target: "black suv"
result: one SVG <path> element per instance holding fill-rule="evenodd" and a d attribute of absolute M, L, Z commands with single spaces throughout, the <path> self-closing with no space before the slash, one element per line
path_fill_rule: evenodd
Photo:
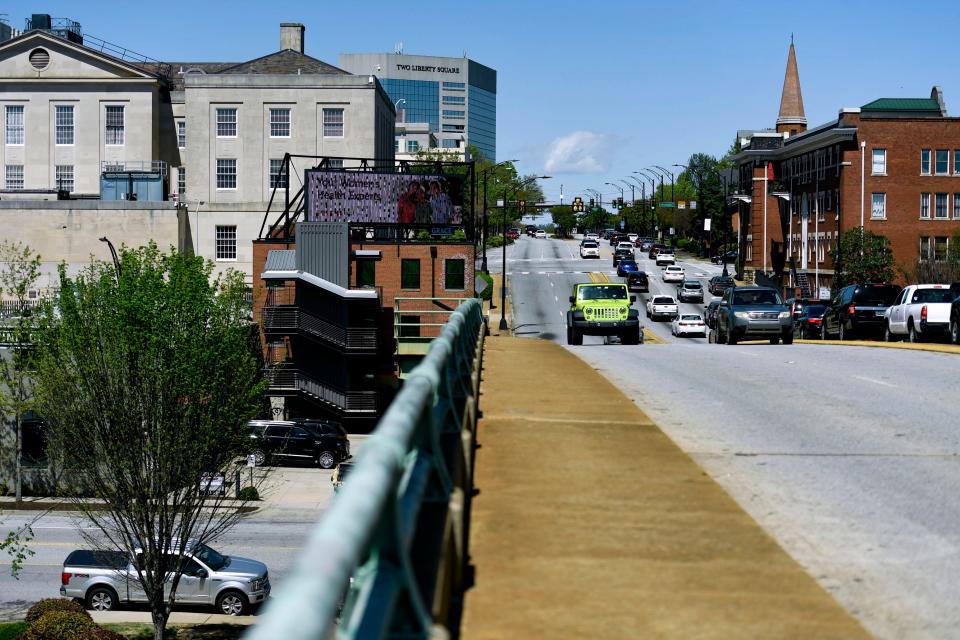
<path fill-rule="evenodd" d="M 346 432 L 339 423 L 319 420 L 277 421 L 256 420 L 249 423 L 251 446 L 251 453 L 258 465 L 265 463 L 269 457 L 276 460 L 307 462 L 325 469 L 333 468 L 337 463 L 350 458 L 350 445 Z"/>
<path fill-rule="evenodd" d="M 627 276 L 627 284 L 629 292 L 636 292 L 649 293 L 649 282 L 647 274 L 643 271 L 635 271 L 629 273 Z"/>
<path fill-rule="evenodd" d="M 715 296 L 722 296 L 726 290 L 736 285 L 735 282 L 730 276 L 725 277 L 721 275 L 711 277 L 708 284 L 708 289 L 711 294 Z"/>
<path fill-rule="evenodd" d="M 616 267 L 622 259 L 634 259 L 634 253 L 632 249 L 624 248 L 619 248 L 615 250 L 613 257 L 613 266 Z"/>
<path fill-rule="evenodd" d="M 894 284 L 853 284 L 842 288 L 829 303 L 822 319 L 821 337 L 826 340 L 832 335 L 838 336 L 840 340 L 850 339 L 854 336 L 872 335 L 877 336 L 883 331 L 886 321 L 886 311 L 901 291 L 901 287 Z"/>

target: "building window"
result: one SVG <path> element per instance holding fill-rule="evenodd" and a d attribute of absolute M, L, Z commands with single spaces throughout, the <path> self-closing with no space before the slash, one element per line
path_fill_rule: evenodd
<path fill-rule="evenodd" d="M 960 149 L 954 149 L 954 161 L 953 174 L 960 177 Z"/>
<path fill-rule="evenodd" d="M 5 166 L 5 188 L 9 190 L 20 190 L 24 189 L 24 165 L 8 165 Z"/>
<path fill-rule="evenodd" d="M 935 196 L 935 204 L 934 215 L 936 219 L 948 219 L 948 193 L 937 193 Z"/>
<path fill-rule="evenodd" d="M 186 124 L 184 120 L 178 120 L 177 123 L 177 132 L 178 148 L 185 148 L 186 144 Z"/>
<path fill-rule="evenodd" d="M 343 159 L 328 159 L 327 163 L 327 167 L 333 169 L 342 169 L 344 165 L 343 164 Z"/>
<path fill-rule="evenodd" d="M 420 290 L 420 259 L 402 259 L 401 264 L 401 289 Z"/>
<path fill-rule="evenodd" d="M 106 126 L 106 139 L 105 143 L 108 145 L 124 145 L 124 107 L 117 105 L 108 105 L 106 108 L 105 118 Z"/>
<path fill-rule="evenodd" d="M 921 200 L 920 219 L 930 219 L 930 193 L 921 193 Z"/>
<path fill-rule="evenodd" d="M 323 108 L 323 137 L 344 137 L 344 108 Z"/>
<path fill-rule="evenodd" d="M 222 159 L 218 158 L 216 161 L 216 189 L 237 189 L 237 163 L 236 159 Z"/>
<path fill-rule="evenodd" d="M 179 198 L 182 202 L 186 195 L 186 167 L 181 165 L 178 169 L 178 183 L 177 188 Z"/>
<path fill-rule="evenodd" d="M 24 106 L 20 105 L 6 106 L 5 119 L 5 141 L 7 145 L 24 145 Z"/>
<path fill-rule="evenodd" d="M 270 189 L 278 188 L 279 189 L 287 189 L 287 173 L 282 171 L 283 163 L 283 159 L 270 159 L 270 178 L 269 183 Z"/>
<path fill-rule="evenodd" d="M 237 260 L 237 229 L 236 225 L 216 225 L 216 249 L 215 247 L 216 260 Z"/>
<path fill-rule="evenodd" d="M 960 193 L 953 193 L 953 219 L 960 219 Z"/>
<path fill-rule="evenodd" d="M 886 203 L 886 193 L 872 193 L 872 200 L 871 219 L 886 219 L 886 211 L 885 207 Z"/>
<path fill-rule="evenodd" d="M 399 318 L 398 337 L 420 337 L 420 316 L 416 315 L 401 315 Z"/>
<path fill-rule="evenodd" d="M 949 175 L 949 149 L 937 149 L 935 159 L 935 175 Z"/>
<path fill-rule="evenodd" d="M 464 119 L 466 113 L 462 110 L 443 110 L 441 115 L 445 118 L 452 119 Z"/>
<path fill-rule="evenodd" d="M 872 175 L 886 175 L 886 149 L 873 149 L 872 154 Z"/>
<path fill-rule="evenodd" d="M 70 145 L 74 144 L 74 109 L 73 105 L 57 105 L 55 108 L 55 143 L 59 145 Z"/>
<path fill-rule="evenodd" d="M 934 238 L 934 253 L 933 257 L 935 261 L 941 262 L 946 260 L 948 251 L 948 238 L 945 236 Z"/>
<path fill-rule="evenodd" d="M 290 108 L 270 108 L 270 137 L 275 138 L 286 138 L 290 137 Z"/>
<path fill-rule="evenodd" d="M 457 91 L 461 91 L 465 90 L 465 83 L 459 82 L 443 82 L 442 85 L 443 89 Z"/>
<path fill-rule="evenodd" d="M 237 108 L 216 108 L 216 121 L 217 137 L 222 138 L 237 137 Z"/>
<path fill-rule="evenodd" d="M 931 248 L 930 243 L 930 238 L 925 236 L 920 236 L 920 248 L 919 259 L 924 262 L 930 260 L 930 252 Z"/>
<path fill-rule="evenodd" d="M 465 125 L 460 125 L 450 124 L 444 123 L 442 126 L 442 132 L 448 132 L 459 133 L 465 131 Z"/>
<path fill-rule="evenodd" d="M 395 138 L 394 143 L 394 149 L 395 153 L 399 153 L 400 151 L 400 140 Z"/>
<path fill-rule="evenodd" d="M 921 175 L 929 175 L 931 172 L 931 150 L 927 149 L 921 149 Z"/>
<path fill-rule="evenodd" d="M 444 148 L 449 149 L 460 148 L 460 141 L 456 139 L 449 139 L 445 138 L 441 140 L 441 147 Z"/>
<path fill-rule="evenodd" d="M 453 95 L 444 95 L 442 98 L 442 103 L 452 105 L 465 105 L 465 96 Z"/>
<path fill-rule="evenodd" d="M 416 153 L 419 149 L 419 145 L 418 141 L 414 140 L 407 140 L 406 147 L 407 153 Z"/>
<path fill-rule="evenodd" d="M 56 186 L 57 190 L 71 192 L 74 190 L 74 165 L 56 165 L 55 172 Z"/>
<path fill-rule="evenodd" d="M 376 261 L 371 259 L 361 259 L 356 261 L 357 269 L 357 287 L 364 288 L 376 287 Z"/>
<path fill-rule="evenodd" d="M 444 284 L 446 290 L 461 290 L 465 289 L 465 261 L 462 259 L 447 259 L 445 262 L 445 273 Z"/>

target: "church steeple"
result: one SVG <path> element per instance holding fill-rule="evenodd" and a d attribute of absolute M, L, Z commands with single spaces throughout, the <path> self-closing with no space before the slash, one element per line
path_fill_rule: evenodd
<path fill-rule="evenodd" d="M 776 132 L 795 135 L 806 130 L 807 126 L 800 86 L 799 77 L 792 34 L 780 105 L 779 116 L 776 122 Z"/>

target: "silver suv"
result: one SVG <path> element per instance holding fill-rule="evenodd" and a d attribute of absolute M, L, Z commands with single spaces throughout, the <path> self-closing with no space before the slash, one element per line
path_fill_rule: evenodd
<path fill-rule="evenodd" d="M 678 298 L 681 302 L 690 301 L 694 301 L 703 302 L 703 289 L 701 283 L 696 280 L 684 280 L 678 288 Z"/>

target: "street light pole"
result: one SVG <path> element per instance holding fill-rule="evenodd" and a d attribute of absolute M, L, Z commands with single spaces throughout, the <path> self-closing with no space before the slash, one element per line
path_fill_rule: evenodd
<path fill-rule="evenodd" d="M 645 232 L 652 235 L 653 231 L 654 211 L 654 204 L 656 188 L 656 181 L 649 173 L 644 170 L 637 171 L 633 171 L 632 173 L 640 175 L 651 183 L 651 194 L 650 198 L 651 202 L 650 214 L 650 228 L 645 228 Z"/>
<path fill-rule="evenodd" d="M 487 256 L 486 252 L 489 227 L 489 222 L 487 200 L 487 180 L 490 172 L 503 165 L 510 163 L 517 162 L 517 160 L 512 159 L 503 161 L 485 169 L 481 173 L 483 176 L 483 218 L 482 241 L 482 263 L 481 267 L 484 274 L 489 275 Z"/>
<path fill-rule="evenodd" d="M 502 271 L 501 294 L 501 317 L 499 325 L 500 332 L 508 330 L 508 325 L 505 316 L 506 285 L 507 279 L 506 256 L 506 235 L 507 213 L 509 206 L 511 192 L 507 191 L 505 195 L 503 210 L 503 224 Z M 517 193 L 529 184 L 539 179 L 550 179 L 552 176 L 534 176 L 524 181 L 513 190 L 513 194 Z"/>
<path fill-rule="evenodd" d="M 118 284 L 120 279 L 121 273 L 121 268 L 117 253 L 114 246 L 110 240 L 105 236 L 98 239 L 101 241 L 107 243 L 110 251 L 117 275 Z"/>
<path fill-rule="evenodd" d="M 671 172 L 657 165 L 653 165 L 657 168 L 669 175 L 671 180 L 671 202 L 675 202 L 675 190 L 674 192 L 675 181 L 674 174 Z"/>

